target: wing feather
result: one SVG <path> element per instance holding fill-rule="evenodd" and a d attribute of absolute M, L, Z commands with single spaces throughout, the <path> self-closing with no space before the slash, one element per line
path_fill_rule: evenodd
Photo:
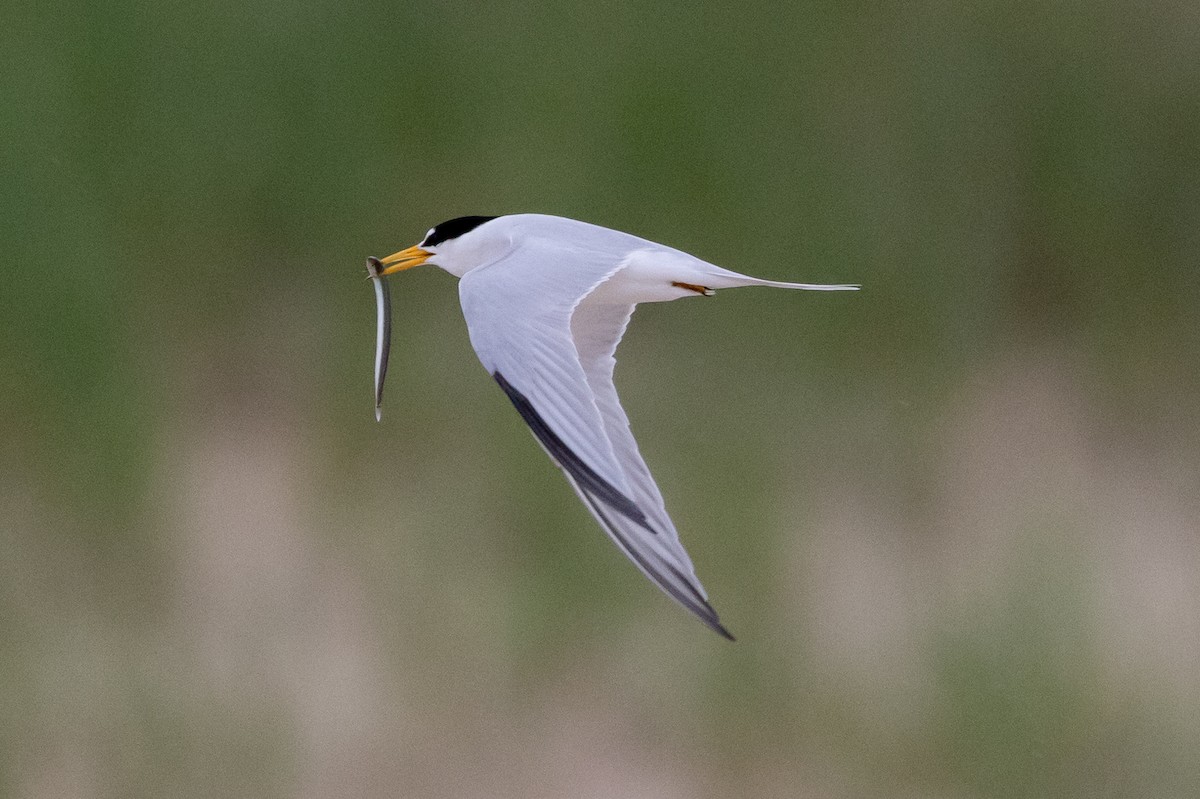
<path fill-rule="evenodd" d="M 537 245 L 536 240 L 516 248 L 505 258 L 469 273 L 460 280 L 460 297 L 472 344 L 484 367 L 493 375 L 500 373 L 510 386 L 514 387 L 569 450 L 606 482 L 628 497 L 630 488 L 618 464 L 570 335 L 570 317 L 578 301 L 621 266 L 610 259 L 576 257 L 578 262 L 562 267 L 553 259 L 555 249 Z"/>
<path fill-rule="evenodd" d="M 678 566 L 695 580 L 694 568 L 680 543 L 673 523 L 666 511 L 662 495 L 641 454 L 618 396 L 613 379 L 616 348 L 625 331 L 635 306 L 617 303 L 598 303 L 586 300 L 577 307 L 571 321 L 571 329 L 579 357 L 605 426 L 605 430 L 621 468 L 630 485 L 633 498 L 651 519 L 655 527 L 673 544 Z"/>
<path fill-rule="evenodd" d="M 724 636 L 731 638 L 712 608 L 666 511 L 662 497 L 639 453 L 612 382 L 615 349 L 632 314 L 633 306 L 589 303 L 584 298 L 624 267 L 620 259 L 599 251 L 569 251 L 535 240 L 523 243 L 503 259 L 470 272 L 460 282 L 460 296 L 472 344 L 485 368 L 492 374 L 549 455 L 557 462 L 591 513 L 626 556 L 663 591 Z"/>

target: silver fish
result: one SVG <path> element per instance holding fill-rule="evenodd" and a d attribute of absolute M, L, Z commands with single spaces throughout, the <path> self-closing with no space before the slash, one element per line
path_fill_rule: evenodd
<path fill-rule="evenodd" d="M 381 421 L 381 409 L 383 388 L 387 370 L 391 335 L 391 311 L 390 296 L 385 278 L 381 273 L 383 266 L 379 259 L 368 256 L 366 263 L 368 274 L 374 285 L 377 303 L 377 331 L 375 365 L 375 413 L 377 421 Z"/>

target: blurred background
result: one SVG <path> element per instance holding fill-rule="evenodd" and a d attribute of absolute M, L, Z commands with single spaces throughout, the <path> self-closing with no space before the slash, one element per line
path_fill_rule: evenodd
<path fill-rule="evenodd" d="M 1200 146 L 1200 11 L 1191 3 L 618 3 L 46 2 L 5 7 L 0 61 L 0 795 L 18 797 L 780 797 L 1193 797 L 1200 782 Z M 525 211 L 556 213 L 629 231 L 769 279 L 863 283 L 858 295 L 744 291 L 638 310 L 616 376 L 635 431 L 711 597 L 739 642 L 722 641 L 659 594 L 603 536 L 470 351 L 452 277 L 419 269 L 392 282 L 397 323 L 383 424 L 371 412 L 374 305 L 362 260 L 410 246 L 444 218 Z"/>

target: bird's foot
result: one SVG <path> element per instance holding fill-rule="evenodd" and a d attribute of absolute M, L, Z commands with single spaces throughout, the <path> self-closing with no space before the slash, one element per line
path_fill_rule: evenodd
<path fill-rule="evenodd" d="M 672 285 L 676 287 L 695 292 L 704 296 L 713 296 L 716 292 L 711 288 L 700 285 L 681 282 L 673 280 Z"/>

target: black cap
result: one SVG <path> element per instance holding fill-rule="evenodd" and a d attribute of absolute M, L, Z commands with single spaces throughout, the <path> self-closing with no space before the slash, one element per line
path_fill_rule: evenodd
<path fill-rule="evenodd" d="M 463 216 L 443 222 L 430 229 L 420 246 L 435 246 L 445 241 L 459 237 L 481 225 L 496 218 L 495 216 Z"/>

